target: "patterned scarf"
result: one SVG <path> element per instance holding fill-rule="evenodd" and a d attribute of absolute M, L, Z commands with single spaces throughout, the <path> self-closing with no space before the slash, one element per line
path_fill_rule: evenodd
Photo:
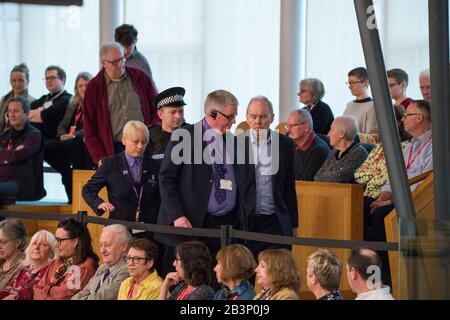
<path fill-rule="evenodd" d="M 0 271 L 0 290 L 2 290 L 6 288 L 9 283 L 13 280 L 16 275 L 22 268 L 21 260 L 22 260 L 24 256 L 23 253 L 19 253 L 21 254 L 18 254 L 12 265 L 10 269 L 6 271 Z M 6 260 L 0 260 L 0 265 L 2 268 Z"/>
<path fill-rule="evenodd" d="M 74 259 L 75 258 L 71 257 L 67 259 L 66 259 L 62 265 L 57 269 L 54 276 L 56 280 L 56 281 L 55 285 L 59 285 L 62 281 L 64 278 L 65 273 L 66 273 L 70 266 L 74 265 Z"/>

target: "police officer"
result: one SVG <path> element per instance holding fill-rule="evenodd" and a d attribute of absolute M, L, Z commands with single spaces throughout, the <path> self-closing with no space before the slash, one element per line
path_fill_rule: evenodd
<path fill-rule="evenodd" d="M 160 93 L 155 97 L 154 102 L 157 109 L 157 114 L 162 121 L 162 125 L 153 125 L 149 127 L 150 141 L 145 154 L 156 160 L 162 160 L 163 158 L 166 147 L 170 141 L 171 133 L 185 124 L 184 121 L 184 107 L 186 104 L 183 99 L 185 93 L 185 89 L 181 87 L 172 87 Z"/>

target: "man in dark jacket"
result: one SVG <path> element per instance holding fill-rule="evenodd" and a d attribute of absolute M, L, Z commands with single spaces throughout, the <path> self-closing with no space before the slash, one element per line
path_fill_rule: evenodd
<path fill-rule="evenodd" d="M 30 106 L 28 101 L 22 97 L 13 97 L 8 104 L 8 114 L 9 122 L 11 127 L 5 131 L 0 136 L 0 197 L 14 197 L 20 200 L 38 200 L 47 195 L 43 186 L 43 142 L 41 132 L 28 123 L 28 117 L 30 110 Z"/>
<path fill-rule="evenodd" d="M 124 47 L 117 43 L 109 43 L 102 46 L 100 54 L 103 68 L 90 82 L 86 90 L 84 102 L 84 119 L 83 126 L 87 148 L 95 163 L 100 164 L 103 158 L 122 152 L 124 148 L 121 140 L 123 128 L 128 121 L 135 120 L 143 122 L 148 126 L 152 124 L 160 124 L 161 122 L 156 113 L 156 108 L 152 108 L 152 101 L 158 92 L 149 77 L 142 71 L 138 69 L 125 67 Z"/>

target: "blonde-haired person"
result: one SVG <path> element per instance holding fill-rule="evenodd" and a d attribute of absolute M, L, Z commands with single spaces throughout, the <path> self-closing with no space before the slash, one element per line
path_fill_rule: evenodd
<path fill-rule="evenodd" d="M 298 292 L 300 287 L 299 271 L 291 252 L 285 249 L 268 249 L 259 253 L 258 258 L 259 264 L 255 270 L 257 283 L 262 287 L 262 291 L 255 296 L 254 300 L 299 300 Z"/>
<path fill-rule="evenodd" d="M 342 264 L 335 254 L 325 249 L 319 249 L 311 254 L 307 259 L 307 270 L 306 281 L 308 289 L 313 293 L 317 300 L 343 300 L 343 299 L 339 291 L 339 285 L 342 272 Z"/>
<path fill-rule="evenodd" d="M 217 264 L 214 269 L 215 270 L 218 283 L 223 283 L 226 287 L 218 291 L 214 296 L 214 300 L 252 300 L 256 294 L 254 288 L 248 280 L 254 273 L 256 262 L 254 256 L 248 248 L 240 244 L 234 244 L 221 249 L 216 256 Z"/>
<path fill-rule="evenodd" d="M 55 236 L 50 232 L 46 230 L 40 230 L 33 235 L 25 251 L 25 259 L 22 263 L 22 265 L 30 269 L 30 270 L 35 277 L 40 278 L 40 275 L 43 275 L 48 268 L 50 262 L 52 262 L 56 255 L 55 241 Z"/>
<path fill-rule="evenodd" d="M 164 280 L 158 275 L 155 265 L 158 255 L 158 246 L 150 240 L 144 239 L 136 239 L 131 242 L 129 251 L 126 257 L 128 271 L 131 276 L 122 282 L 118 295 L 118 300 L 157 300 L 160 294 L 161 288 Z"/>
<path fill-rule="evenodd" d="M 159 165 L 157 161 L 143 156 L 149 140 L 149 134 L 147 126 L 139 121 L 128 121 L 124 128 L 122 142 L 126 148 L 123 152 L 108 158 L 104 158 L 101 165 L 92 177 L 82 189 L 83 198 L 99 217 L 109 210 L 109 219 L 156 224 L 160 201 L 158 182 Z M 98 194 L 103 187 L 107 188 L 108 201 L 101 199 Z M 139 233 L 135 230 L 134 235 L 153 240 L 153 233 Z"/>

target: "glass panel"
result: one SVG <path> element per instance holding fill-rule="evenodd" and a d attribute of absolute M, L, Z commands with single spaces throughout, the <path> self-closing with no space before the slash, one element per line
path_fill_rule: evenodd
<path fill-rule="evenodd" d="M 450 222 L 446 222 L 434 220 L 427 220 L 403 219 L 400 219 L 400 245 L 401 251 L 398 255 L 398 290 L 400 299 L 450 299 L 450 266 L 449 262 L 450 254 L 449 248 L 450 242 Z"/>

